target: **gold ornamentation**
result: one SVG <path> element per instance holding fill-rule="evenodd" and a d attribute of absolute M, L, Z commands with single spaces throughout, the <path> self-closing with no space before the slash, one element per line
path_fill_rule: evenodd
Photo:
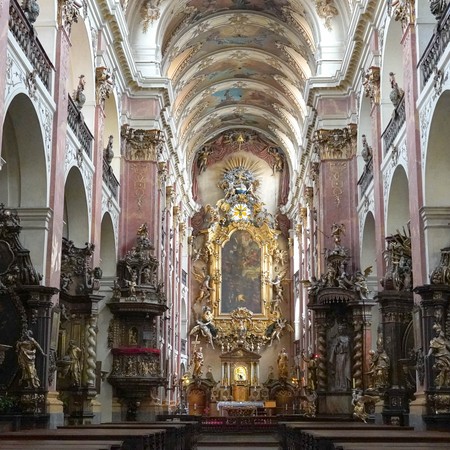
<path fill-rule="evenodd" d="M 341 175 L 344 171 L 346 167 L 346 162 L 339 163 L 331 163 L 330 169 L 331 175 L 331 180 L 332 190 L 337 206 L 340 206 L 344 186 L 343 181 Z"/>
<path fill-rule="evenodd" d="M 160 15 L 160 11 L 159 7 L 160 7 L 161 0 L 147 0 L 142 3 L 140 12 L 143 26 L 144 33 L 146 33 L 151 25 L 157 20 L 159 19 Z"/>

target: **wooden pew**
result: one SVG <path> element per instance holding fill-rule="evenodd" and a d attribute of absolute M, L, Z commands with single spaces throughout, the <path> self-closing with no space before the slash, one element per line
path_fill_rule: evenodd
<path fill-rule="evenodd" d="M 303 430 L 307 429 L 312 430 L 339 430 L 343 429 L 348 430 L 377 430 L 381 431 L 386 430 L 413 430 L 413 427 L 407 427 L 379 424 L 369 424 L 361 422 L 320 422 L 322 421 L 314 422 L 306 421 L 304 422 L 279 422 L 279 433 L 281 437 L 284 449 L 291 450 L 297 450 L 302 449 L 301 442 L 302 438 L 301 434 Z"/>
<path fill-rule="evenodd" d="M 85 427 L 78 429 L 67 429 L 45 430 L 41 429 L 31 430 L 25 430 L 18 432 L 7 432 L 0 434 L 0 449 L 2 440 L 20 439 L 27 440 L 45 439 L 48 440 L 79 440 L 84 442 L 89 441 L 100 441 L 123 440 L 123 450 L 166 450 L 165 443 L 165 430 L 161 428 L 144 430 L 138 429 L 92 429 L 87 433 Z"/>
<path fill-rule="evenodd" d="M 414 443 L 413 445 L 410 443 L 389 443 L 388 446 L 389 449 L 397 450 L 410 450 L 413 446 L 415 450 L 433 450 L 448 449 L 450 444 L 446 443 Z M 337 448 L 344 450 L 370 450 L 374 449 L 387 448 L 383 444 L 377 443 L 370 443 L 366 442 L 362 443 L 356 443 L 338 442 L 334 444 L 336 449 Z"/>
<path fill-rule="evenodd" d="M 336 430 L 310 430 L 306 429 L 301 431 L 300 436 L 301 437 L 300 444 L 304 450 L 337 450 L 334 444 L 338 442 L 357 443 L 361 444 L 372 443 L 386 444 L 393 448 L 393 444 L 401 443 L 408 444 L 412 447 L 417 443 L 427 443 L 431 444 L 438 443 L 447 443 L 450 448 L 450 433 L 430 431 L 386 430 L 383 431 L 370 429 L 358 430 L 340 429 Z"/>
<path fill-rule="evenodd" d="M 116 429 L 127 430 L 131 429 L 136 430 L 144 430 L 163 429 L 166 431 L 165 440 L 165 448 L 173 450 L 188 450 L 194 447 L 193 439 L 188 439 L 187 427 L 195 426 L 194 422 L 188 422 L 186 425 L 179 422 L 174 423 L 156 422 L 158 423 L 148 422 L 115 422 L 113 423 L 90 424 L 86 425 L 75 425 L 58 427 L 58 429 Z"/>
<path fill-rule="evenodd" d="M 22 440 L 4 440 L 0 441 L 0 448 L 3 450 L 122 450 L 123 446 L 123 441 L 103 441 L 95 443 L 85 443 L 78 440 L 74 441 L 44 440 L 46 439 L 34 440 Z"/>

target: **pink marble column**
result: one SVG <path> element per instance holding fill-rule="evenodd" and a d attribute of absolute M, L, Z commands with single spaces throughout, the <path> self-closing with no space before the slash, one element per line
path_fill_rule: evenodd
<path fill-rule="evenodd" d="M 53 212 L 49 222 L 49 228 L 48 263 L 46 267 L 46 285 L 55 287 L 60 285 L 60 261 L 63 232 L 64 204 L 65 163 L 67 132 L 68 100 L 68 95 L 65 85 L 68 74 L 68 69 L 70 57 L 70 40 L 69 36 L 64 28 L 60 27 L 57 33 L 56 55 L 55 62 L 55 96 L 56 109 L 54 117 L 52 161 L 50 184 L 50 200 L 49 205 Z"/>
<path fill-rule="evenodd" d="M 90 241 L 97 244 L 94 249 L 93 262 L 93 267 L 100 266 L 100 250 L 101 234 L 102 212 L 102 195 L 103 173 L 103 135 L 105 116 L 103 106 L 103 104 L 97 104 L 95 112 L 94 133 L 94 147 L 92 150 L 92 160 L 96 169 L 93 178 L 92 212 L 91 233 Z"/>
<path fill-rule="evenodd" d="M 120 255 L 122 256 L 135 245 L 136 235 L 137 230 L 143 223 L 147 223 L 149 232 L 149 237 L 153 245 L 157 248 L 157 239 L 159 242 L 159 235 L 156 231 L 160 225 L 160 217 L 158 207 L 158 180 L 157 165 L 155 161 L 141 160 L 130 160 L 125 158 L 123 162 L 121 181 L 121 228 L 119 245 L 120 251 Z"/>
<path fill-rule="evenodd" d="M 416 100 L 418 96 L 417 47 L 416 33 L 414 24 L 408 24 L 404 29 L 404 33 L 402 41 L 403 49 L 404 86 L 405 94 L 406 130 L 406 141 L 408 152 L 409 207 L 410 213 L 411 244 L 412 250 L 412 261 L 414 273 L 414 285 L 419 286 L 428 282 L 426 271 L 425 243 L 423 225 L 420 215 L 420 211 L 424 204 L 423 193 L 423 183 L 421 169 L 421 151 L 418 113 L 416 107 Z"/>
<path fill-rule="evenodd" d="M 319 130 L 316 137 L 320 151 L 321 158 L 318 190 L 321 198 L 320 210 L 318 214 L 318 223 L 319 231 L 317 236 L 318 248 L 323 251 L 334 248 L 334 244 L 331 234 L 331 227 L 333 223 L 345 224 L 345 233 L 342 238 L 342 246 L 349 249 L 351 258 L 349 272 L 354 271 L 359 265 L 359 239 L 357 215 L 355 213 L 357 206 L 357 174 L 355 153 L 356 137 L 356 127 L 353 125 L 345 128 L 329 130 Z M 321 267 L 319 272 L 323 271 L 325 267 Z"/>

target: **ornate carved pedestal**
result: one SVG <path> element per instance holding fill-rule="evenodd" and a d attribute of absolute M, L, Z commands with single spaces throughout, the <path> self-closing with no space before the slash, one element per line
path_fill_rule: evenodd
<path fill-rule="evenodd" d="M 14 403 L 14 412 L 20 416 L 20 421 L 32 427 L 45 426 L 48 419 L 46 408 L 46 398 L 52 371 L 50 359 L 52 318 L 51 312 L 53 306 L 52 297 L 57 293 L 58 289 L 41 285 L 41 277 L 32 264 L 29 251 L 23 247 L 20 241 L 21 226 L 19 217 L 15 211 L 9 210 L 0 205 L 0 303 L 2 307 L 2 325 L 0 329 L 0 343 L 4 345 L 3 362 L 0 372 L 0 395 L 5 396 Z"/>
<path fill-rule="evenodd" d="M 385 423 L 398 423 L 403 424 L 408 424 L 409 404 L 416 386 L 411 385 L 411 380 L 405 367 L 409 367 L 409 361 L 413 355 L 414 346 L 412 325 L 413 295 L 411 291 L 383 290 L 375 297 L 380 306 L 382 334 L 384 339 L 384 349 L 389 356 L 390 364 L 389 376 L 387 387 L 384 391 L 384 404 L 382 413 Z"/>
<path fill-rule="evenodd" d="M 356 390 L 361 393 L 366 386 L 364 374 L 368 371 L 368 356 L 371 345 L 370 325 L 371 321 L 371 309 L 375 302 L 369 298 L 365 274 L 358 270 L 353 274 L 346 273 L 349 261 L 348 250 L 341 246 L 341 235 L 344 231 L 344 225 L 333 224 L 332 229 L 335 244 L 335 248 L 326 253 L 326 272 L 317 280 L 312 280 L 309 289 L 309 302 L 308 307 L 314 311 L 314 317 L 317 346 L 315 350 L 317 365 L 316 374 L 317 380 L 318 414 L 353 414 L 352 393 Z"/>
<path fill-rule="evenodd" d="M 442 249 L 441 265 L 431 274 L 431 280 L 438 283 L 418 287 L 414 290 L 422 297 L 421 307 L 422 315 L 422 344 L 424 351 L 424 375 L 423 380 L 426 397 L 427 413 L 424 419 L 428 426 L 448 427 L 450 419 L 450 288 L 448 272 L 449 258 L 450 253 L 449 249 Z M 438 276 L 440 271 L 442 276 Z"/>
<path fill-rule="evenodd" d="M 97 384 L 98 371 L 96 350 L 97 344 L 98 303 L 104 296 L 93 293 L 100 287 L 101 269 L 92 267 L 93 244 L 88 244 L 83 248 L 75 247 L 72 241 L 63 239 L 61 269 L 60 318 L 59 341 L 56 365 L 58 370 L 57 387 L 64 405 L 64 411 L 69 424 L 76 424 L 91 423 L 94 419 L 93 406 L 92 402 L 98 393 Z"/>

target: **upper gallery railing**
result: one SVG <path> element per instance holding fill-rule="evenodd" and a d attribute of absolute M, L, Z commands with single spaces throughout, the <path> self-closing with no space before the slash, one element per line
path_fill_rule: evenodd
<path fill-rule="evenodd" d="M 45 86 L 47 90 L 50 90 L 51 73 L 53 69 L 53 65 L 52 64 L 36 35 L 33 27 L 26 18 L 22 9 L 19 5 L 16 0 L 10 0 L 9 17 L 9 29 L 16 39 L 18 43 Z"/>
<path fill-rule="evenodd" d="M 102 174 L 103 180 L 110 190 L 114 198 L 117 199 L 118 197 L 118 191 L 119 183 L 113 172 L 113 171 L 110 165 L 104 157 L 103 159 L 103 172 Z"/>
<path fill-rule="evenodd" d="M 75 134 L 79 141 L 83 149 L 89 158 L 91 158 L 91 152 L 93 137 L 87 126 L 84 121 L 83 116 L 73 100 L 69 94 L 68 99 L 68 115 L 67 120 L 69 126 Z"/>
<path fill-rule="evenodd" d="M 432 75 L 450 40 L 450 3 L 449 3 L 445 12 L 437 24 L 436 29 L 428 45 L 423 54 L 419 64 L 422 76 L 423 87 Z"/>
<path fill-rule="evenodd" d="M 389 150 L 404 123 L 406 122 L 405 101 L 405 96 L 404 94 L 399 103 L 395 109 L 393 115 L 386 128 L 382 135 L 384 144 L 384 150 L 386 154 Z"/>
<path fill-rule="evenodd" d="M 360 196 L 362 197 L 364 193 L 367 189 L 369 185 L 373 178 L 373 158 L 370 158 L 366 164 L 364 168 L 363 172 L 357 184 L 360 186 Z"/>

